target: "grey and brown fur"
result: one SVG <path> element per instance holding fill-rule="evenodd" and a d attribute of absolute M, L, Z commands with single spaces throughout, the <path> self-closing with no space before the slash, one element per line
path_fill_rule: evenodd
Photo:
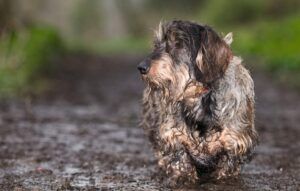
<path fill-rule="evenodd" d="M 258 139 L 254 124 L 254 84 L 249 72 L 245 69 L 240 58 L 234 56 L 229 46 L 232 41 L 231 33 L 223 39 L 210 27 L 186 21 L 175 21 L 160 24 L 156 33 L 153 52 L 138 66 L 146 85 L 143 95 L 143 113 L 141 125 L 145 130 L 157 157 L 159 167 L 168 175 L 171 184 L 192 182 L 196 182 L 210 178 L 220 178 L 238 174 L 242 165 L 249 160 Z"/>

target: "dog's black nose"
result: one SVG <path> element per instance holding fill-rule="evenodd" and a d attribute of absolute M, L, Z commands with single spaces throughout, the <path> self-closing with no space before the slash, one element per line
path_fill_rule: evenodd
<path fill-rule="evenodd" d="M 148 64 L 144 61 L 140 63 L 137 67 L 141 74 L 147 74 L 148 70 L 149 72 L 149 68 Z"/>

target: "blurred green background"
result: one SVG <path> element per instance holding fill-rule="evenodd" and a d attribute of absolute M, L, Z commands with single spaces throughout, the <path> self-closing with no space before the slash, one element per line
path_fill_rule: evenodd
<path fill-rule="evenodd" d="M 150 50 L 153 31 L 161 20 L 179 19 L 190 20 L 213 26 L 217 31 L 224 35 L 229 32 L 233 32 L 234 36 L 233 49 L 236 54 L 244 57 L 252 66 L 268 72 L 278 81 L 300 89 L 300 0 L 292 0 L 191 0 L 187 1 L 177 0 L 168 1 L 156 0 L 15 0 L 0 0 L 0 97 L 17 96 L 41 92 L 47 87 L 49 77 L 59 70 L 59 61 L 65 54 L 96 54 L 100 55 L 131 54 L 139 55 L 145 54 Z"/>

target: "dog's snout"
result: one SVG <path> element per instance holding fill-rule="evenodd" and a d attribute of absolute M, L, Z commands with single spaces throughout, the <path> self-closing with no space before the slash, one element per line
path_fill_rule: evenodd
<path fill-rule="evenodd" d="M 142 61 L 138 66 L 139 67 L 137 67 L 141 74 L 147 74 L 147 73 L 149 70 L 149 66 L 146 61 Z"/>

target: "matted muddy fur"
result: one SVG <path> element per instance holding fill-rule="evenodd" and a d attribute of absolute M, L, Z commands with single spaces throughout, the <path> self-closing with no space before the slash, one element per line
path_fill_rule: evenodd
<path fill-rule="evenodd" d="M 146 85 L 143 96 L 143 112 L 141 125 L 145 130 L 155 152 L 159 166 L 168 176 L 170 185 L 198 182 L 210 178 L 220 178 L 238 174 L 242 165 L 250 159 L 258 138 L 254 125 L 254 84 L 248 71 L 244 67 L 240 58 L 233 55 L 230 46 L 232 39 L 231 33 L 222 39 L 211 27 L 185 21 L 172 21 L 165 23 L 161 23 L 156 32 L 153 52 L 138 66 Z"/>

